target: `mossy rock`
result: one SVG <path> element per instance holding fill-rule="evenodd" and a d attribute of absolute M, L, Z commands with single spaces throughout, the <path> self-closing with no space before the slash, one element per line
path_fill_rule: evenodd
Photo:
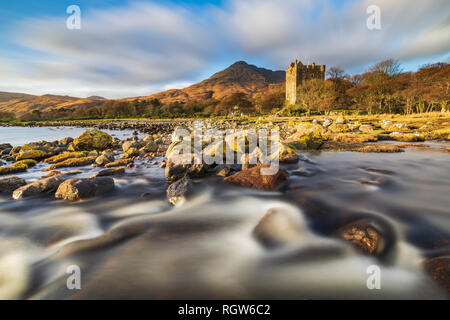
<path fill-rule="evenodd" d="M 77 151 L 104 150 L 112 146 L 113 138 L 108 134 L 97 129 L 90 129 L 92 130 L 87 130 L 81 135 L 73 141 L 73 150 Z"/>
<path fill-rule="evenodd" d="M 44 162 L 51 163 L 56 163 L 64 161 L 71 158 L 80 158 L 85 157 L 89 154 L 88 153 L 87 151 L 79 151 L 77 152 L 67 152 L 45 159 Z"/>
<path fill-rule="evenodd" d="M 7 167 L 0 167 L 0 175 L 17 173 L 26 171 L 29 168 L 35 166 L 37 162 L 35 160 L 29 159 L 25 159 L 27 160 L 22 160 L 17 162 Z"/>
<path fill-rule="evenodd" d="M 305 134 L 297 133 L 292 136 L 285 141 L 286 144 L 298 150 L 314 150 L 320 148 L 324 142 L 323 136 L 321 134 L 319 130 L 316 130 Z"/>
<path fill-rule="evenodd" d="M 92 157 L 72 158 L 70 158 L 61 162 L 55 163 L 51 165 L 43 171 L 51 171 L 58 168 L 67 167 L 73 167 L 90 165 L 94 163 L 97 157 L 93 156 Z"/>
<path fill-rule="evenodd" d="M 333 133 L 345 133 L 351 131 L 351 130 L 347 124 L 339 123 L 333 123 L 332 125 L 328 127 L 328 130 Z"/>
<path fill-rule="evenodd" d="M 41 150 L 27 150 L 29 151 L 20 152 L 16 157 L 16 159 L 17 161 L 27 159 L 31 159 L 38 160 L 43 159 L 52 155 L 53 153 L 47 151 Z"/>

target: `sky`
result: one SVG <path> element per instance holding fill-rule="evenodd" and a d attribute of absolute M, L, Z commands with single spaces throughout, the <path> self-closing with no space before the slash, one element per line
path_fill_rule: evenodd
<path fill-rule="evenodd" d="M 361 73 L 377 62 L 389 58 L 399 59 L 405 71 L 414 71 L 425 63 L 450 62 L 450 1 L 446 0 L 210 0 L 135 1 L 131 0 L 16 0 L 0 2 L 0 91 L 36 94 L 58 94 L 82 97 L 97 95 L 109 98 L 118 98 L 147 95 L 172 88 L 182 88 L 204 79 L 238 61 L 244 60 L 251 64 L 275 70 L 285 70 L 291 61 L 298 59 L 305 63 L 323 64 L 342 67 L 349 74 Z M 70 15 L 65 10 L 71 5 L 79 6 L 81 13 L 81 29 L 67 29 L 66 22 Z M 367 26 L 369 15 L 366 8 L 374 4 L 380 8 L 380 28 L 371 30 Z"/>

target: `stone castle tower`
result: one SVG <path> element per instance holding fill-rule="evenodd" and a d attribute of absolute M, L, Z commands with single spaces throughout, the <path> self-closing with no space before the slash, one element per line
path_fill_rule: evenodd
<path fill-rule="evenodd" d="M 305 65 L 301 62 L 296 60 L 295 62 L 292 62 L 286 71 L 286 99 L 289 104 L 297 104 L 297 90 L 299 85 L 304 81 L 312 79 L 325 79 L 325 65 L 315 65 L 314 61 L 311 65 Z"/>

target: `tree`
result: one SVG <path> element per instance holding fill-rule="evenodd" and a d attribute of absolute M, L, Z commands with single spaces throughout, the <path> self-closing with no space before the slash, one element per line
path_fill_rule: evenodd
<path fill-rule="evenodd" d="M 339 79 L 344 78 L 345 74 L 343 69 L 339 67 L 331 67 L 326 73 L 329 79 Z"/>

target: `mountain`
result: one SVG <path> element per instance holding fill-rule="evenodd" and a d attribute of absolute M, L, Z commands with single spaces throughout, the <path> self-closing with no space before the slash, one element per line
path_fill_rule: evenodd
<path fill-rule="evenodd" d="M 67 96 L 55 95 L 46 94 L 46 95 L 39 96 L 17 93 L 0 92 L 0 112 L 10 112 L 18 116 L 28 113 L 34 110 L 45 111 L 52 109 L 56 109 L 65 108 L 70 109 L 82 106 L 92 106 L 101 104 L 101 100 L 85 98 L 86 99 Z"/>
<path fill-rule="evenodd" d="M 183 89 L 174 89 L 143 97 L 133 97 L 122 99 L 119 101 L 146 100 L 156 98 L 164 103 L 168 103 L 177 101 L 184 102 L 189 101 L 211 99 L 221 99 L 234 93 L 238 92 L 242 92 L 250 96 L 257 92 L 263 91 L 269 89 L 273 86 L 280 85 L 285 81 L 285 71 L 274 71 L 250 65 L 243 61 L 239 61 L 224 70 L 217 73 L 205 80 Z M 40 96 L 17 93 L 0 92 L 0 112 L 8 112 L 15 113 L 16 116 L 21 116 L 34 110 L 45 111 L 63 108 L 71 109 L 83 106 L 89 107 L 102 104 L 106 99 L 99 96 L 93 96 L 86 98 L 81 98 L 66 96 L 48 94 Z"/>
<path fill-rule="evenodd" d="M 268 87 L 273 84 L 278 84 L 285 81 L 285 71 L 274 71 L 250 65 L 244 61 L 240 61 L 235 63 L 226 69 L 217 73 L 205 80 L 183 89 L 174 89 L 162 92 L 145 97 L 141 97 L 138 99 L 149 99 L 156 98 L 165 103 L 178 101 L 201 100 L 213 98 L 220 99 L 233 93 L 240 92 L 246 93 L 249 96 Z"/>

